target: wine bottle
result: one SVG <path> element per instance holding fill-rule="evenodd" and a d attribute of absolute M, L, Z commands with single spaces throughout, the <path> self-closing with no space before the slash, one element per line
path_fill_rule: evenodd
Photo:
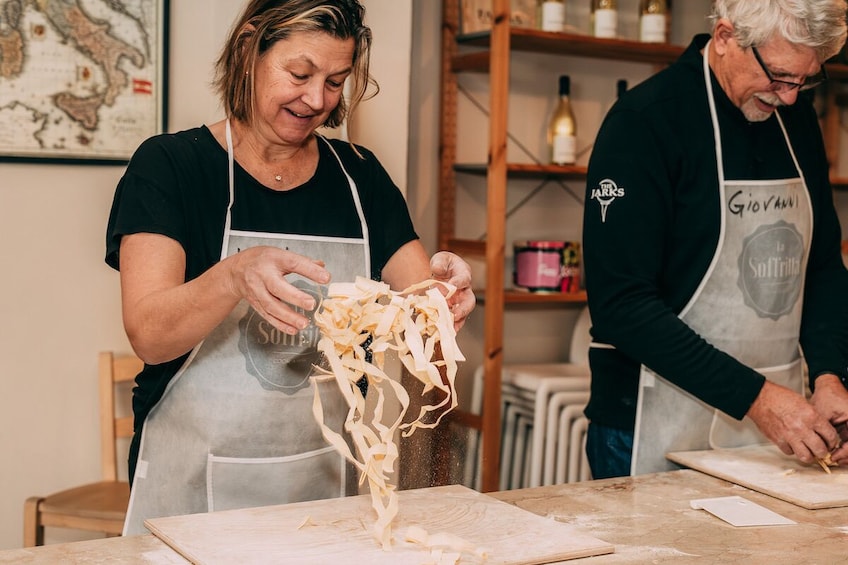
<path fill-rule="evenodd" d="M 551 162 L 558 165 L 574 164 L 576 160 L 576 122 L 570 102 L 570 77 L 562 74 L 559 78 L 559 101 L 550 119 L 548 127 L 548 143 L 551 153 Z"/>
<path fill-rule="evenodd" d="M 616 86 L 616 99 L 619 99 L 627 90 L 628 84 L 626 79 L 618 79 Z"/>
<path fill-rule="evenodd" d="M 596 37 L 607 38 L 614 38 L 617 36 L 618 18 L 618 13 L 617 0 L 592 0 L 591 7 L 591 17 L 593 33 Z"/>
<path fill-rule="evenodd" d="M 565 27 L 565 4 L 564 0 L 540 0 L 540 27 L 543 31 L 560 32 L 564 31 Z"/>
<path fill-rule="evenodd" d="M 668 4 L 666 0 L 641 0 L 640 5 L 640 38 L 641 42 L 662 43 L 667 43 L 667 20 L 669 16 Z"/>

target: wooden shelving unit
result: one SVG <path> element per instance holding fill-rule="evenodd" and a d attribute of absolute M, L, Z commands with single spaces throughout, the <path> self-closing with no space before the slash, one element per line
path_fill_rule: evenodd
<path fill-rule="evenodd" d="M 511 27 L 509 23 L 510 0 L 492 0 L 493 25 L 490 31 L 463 35 L 459 34 L 460 0 L 443 0 L 442 38 L 439 207 L 437 228 L 440 248 L 452 250 L 462 255 L 483 258 L 486 266 L 485 286 L 478 294 L 484 314 L 484 377 L 483 408 L 481 416 L 459 413 L 452 421 L 482 430 L 482 491 L 498 490 L 499 478 L 501 407 L 500 377 L 503 359 L 504 310 L 506 305 L 568 306 L 585 304 L 585 293 L 565 294 L 534 294 L 514 291 L 504 286 L 506 197 L 508 180 L 527 178 L 575 180 L 585 179 L 586 167 L 507 163 L 507 123 L 510 71 L 510 53 L 514 51 L 543 53 L 649 64 L 661 67 L 674 61 L 684 52 L 684 47 L 667 44 L 652 44 L 620 39 L 601 39 L 590 36 Z M 489 112 L 488 153 L 486 164 L 457 163 L 457 73 L 489 73 Z M 457 209 L 456 173 L 485 176 L 487 186 L 486 219 L 486 241 L 456 238 Z M 831 163 L 836 163 L 840 125 L 838 111 L 829 111 L 822 125 Z M 848 81 L 848 64 L 827 64 L 827 70 L 833 82 Z M 838 88 L 829 89 L 826 108 L 838 108 Z M 834 188 L 848 189 L 848 180 L 833 177 Z"/>

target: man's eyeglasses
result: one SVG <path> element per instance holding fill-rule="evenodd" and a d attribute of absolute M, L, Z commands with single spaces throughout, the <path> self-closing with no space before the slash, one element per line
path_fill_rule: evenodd
<path fill-rule="evenodd" d="M 814 88 L 827 80 L 827 73 L 823 64 L 820 68 L 820 72 L 815 75 L 808 77 L 802 82 L 798 83 L 776 79 L 773 74 L 767 67 L 755 46 L 751 45 L 751 49 L 756 59 L 766 76 L 771 82 L 768 90 L 779 93 L 788 92 L 796 88 L 800 91 L 806 91 Z"/>

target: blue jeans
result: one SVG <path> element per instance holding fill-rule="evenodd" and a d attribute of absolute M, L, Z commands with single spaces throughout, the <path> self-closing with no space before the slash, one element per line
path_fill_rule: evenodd
<path fill-rule="evenodd" d="M 591 469 L 593 479 L 600 479 L 630 475 L 631 462 L 634 432 L 600 425 L 590 422 L 587 430 L 586 447 L 587 458 Z"/>

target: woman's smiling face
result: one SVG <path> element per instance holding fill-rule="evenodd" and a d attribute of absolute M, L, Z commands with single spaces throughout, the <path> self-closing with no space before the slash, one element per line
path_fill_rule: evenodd
<path fill-rule="evenodd" d="M 253 126 L 278 142 L 298 146 L 303 144 L 317 128 L 324 124 L 341 99 L 345 80 L 351 74 L 354 49 L 354 39 L 339 39 L 322 32 L 296 32 L 287 38 L 277 41 L 258 59 L 255 70 L 256 113 Z"/>

